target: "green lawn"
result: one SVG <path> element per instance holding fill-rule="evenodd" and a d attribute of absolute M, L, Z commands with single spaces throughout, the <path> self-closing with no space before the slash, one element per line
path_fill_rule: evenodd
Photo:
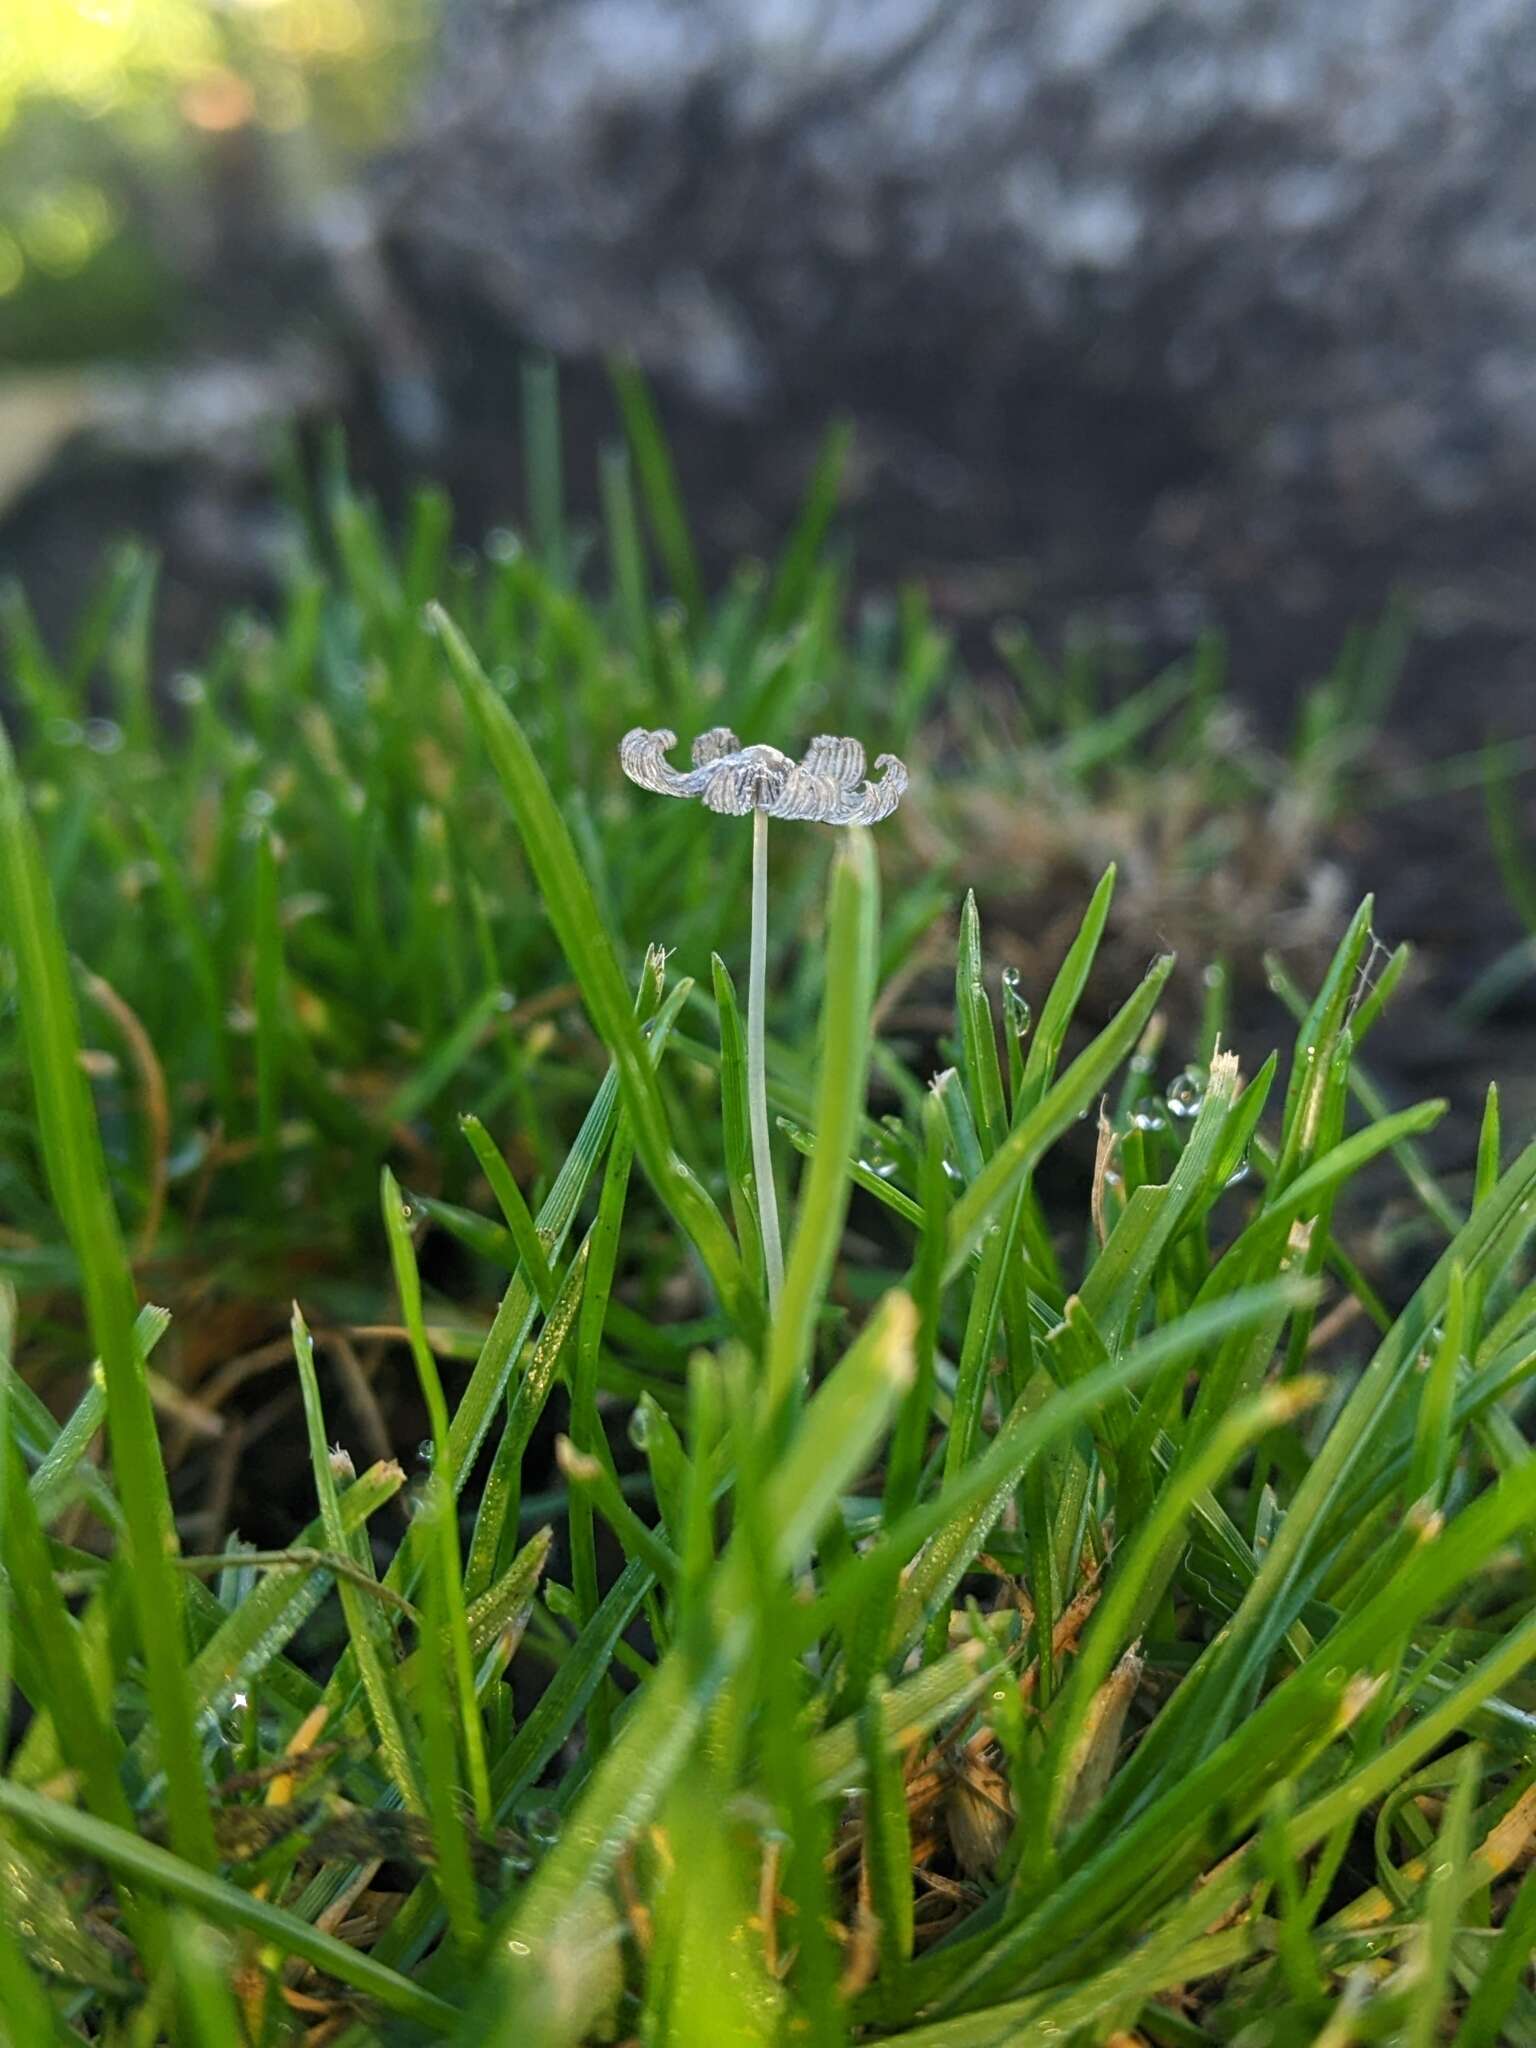
<path fill-rule="evenodd" d="M 1418 1145 L 1444 1104 L 1385 1112 L 1357 1061 L 1407 962 L 1347 914 L 1282 1053 L 1233 1038 L 1222 961 L 1171 959 L 1088 882 L 1061 942 L 989 944 L 972 894 L 1050 905 L 1128 814 L 1191 899 L 1264 842 L 1282 796 L 1310 827 L 1261 885 L 1282 893 L 1354 794 L 1400 653 L 1396 621 L 1352 643 L 1281 757 L 1240 738 L 1214 643 L 1137 691 L 999 629 L 1015 693 L 976 691 L 919 598 L 857 605 L 834 533 L 836 438 L 782 557 L 708 596 L 644 391 L 620 380 L 625 438 L 603 462 L 600 533 L 567 518 L 552 381 L 525 376 L 532 487 L 524 533 L 463 550 L 442 497 L 422 492 L 396 541 L 333 461 L 293 498 L 300 540 L 275 621 L 237 621 L 199 669 L 158 684 L 152 565 L 125 549 L 72 647 L 46 651 L 16 593 L 6 600 L 12 739 L 0 746 L 0 1681 L 13 1709 L 0 1798 L 0 2034 L 21 2043 L 834 2043 L 1534 2042 L 1536 1510 L 1524 1421 L 1536 1358 L 1536 1150 L 1505 1141 L 1490 1093 L 1475 1163 L 1443 1183 Z M 763 1076 L 748 962 L 753 826 L 628 784 L 616 743 L 635 724 L 694 736 L 719 724 L 797 754 L 821 732 L 905 757 L 914 786 L 894 819 L 868 828 L 775 823 L 767 867 Z M 220 1501 L 301 1505 L 266 1548 L 241 1542 Z M 785 1253 L 773 1275 L 753 1110 L 766 1106 Z M 1388 1201 L 1416 1217 L 1390 1261 L 1358 1221 Z"/>

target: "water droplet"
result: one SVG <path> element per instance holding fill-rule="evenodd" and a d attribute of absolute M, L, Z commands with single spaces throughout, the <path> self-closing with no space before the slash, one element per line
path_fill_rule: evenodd
<path fill-rule="evenodd" d="M 252 819 L 264 819 L 272 816 L 276 809 L 276 799 L 272 792 L 263 788 L 257 788 L 248 792 L 244 801 L 244 809 L 247 816 Z"/>
<path fill-rule="evenodd" d="M 1245 1159 L 1239 1162 L 1224 1184 L 1228 1188 L 1232 1188 L 1242 1185 L 1251 1177 L 1251 1167 L 1248 1161 Z"/>
<path fill-rule="evenodd" d="M 503 527 L 491 529 L 485 543 L 485 554 L 494 562 L 504 564 L 516 559 L 522 554 L 522 544 L 518 535 L 510 529 Z"/>
<path fill-rule="evenodd" d="M 526 1817 L 526 1828 L 531 1839 L 545 1847 L 559 1839 L 561 1819 L 558 1809 L 548 1804 L 530 1810 Z"/>
<path fill-rule="evenodd" d="M 76 721 L 65 718 L 55 718 L 47 721 L 44 730 L 45 737 L 51 744 L 63 748 L 73 748 L 83 741 L 83 730 Z"/>
<path fill-rule="evenodd" d="M 943 1162 L 943 1169 L 950 1182 L 958 1186 L 963 1185 L 963 1177 L 959 1170 L 951 1160 L 946 1157 Z"/>
<path fill-rule="evenodd" d="M 875 1177 L 884 1180 L 894 1179 L 899 1170 L 899 1162 L 884 1145 L 877 1143 L 869 1157 L 860 1162 L 865 1171 Z"/>
<path fill-rule="evenodd" d="M 1028 1002 L 1019 991 L 1020 974 L 1018 969 L 1010 967 L 1003 970 L 1002 979 L 1004 1016 L 1008 1026 L 1021 1040 L 1028 1032 L 1032 1022 L 1032 1011 Z"/>
<path fill-rule="evenodd" d="M 1166 1119 L 1153 1110 L 1139 1107 L 1131 1113 L 1130 1122 L 1134 1130 L 1150 1133 L 1166 1130 Z"/>
<path fill-rule="evenodd" d="M 632 1410 L 627 1427 L 627 1433 L 629 1440 L 634 1447 L 644 1451 L 650 1443 L 652 1425 L 649 1411 L 643 1404 Z"/>
<path fill-rule="evenodd" d="M 120 750 L 124 740 L 122 728 L 113 720 L 102 718 L 92 718 L 85 723 L 83 736 L 86 746 L 100 755 L 110 755 Z"/>
<path fill-rule="evenodd" d="M 435 1453 L 435 1446 L 432 1438 L 424 1438 L 418 1443 L 416 1455 L 419 1462 L 424 1465 L 430 1467 L 434 1461 Z"/>
<path fill-rule="evenodd" d="M 188 671 L 179 671 L 171 677 L 168 686 L 169 693 L 175 702 L 189 707 L 203 703 L 207 696 L 207 690 L 202 678 Z"/>
<path fill-rule="evenodd" d="M 1206 1077 L 1199 1068 L 1187 1067 L 1169 1085 L 1165 1098 L 1167 1110 L 1172 1117 L 1187 1121 L 1197 1115 L 1205 1100 Z"/>

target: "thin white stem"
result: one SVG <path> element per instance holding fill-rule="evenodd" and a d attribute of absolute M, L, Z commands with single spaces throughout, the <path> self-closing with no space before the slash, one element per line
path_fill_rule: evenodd
<path fill-rule="evenodd" d="M 747 1056 L 750 1135 L 770 1313 L 776 1315 L 783 1284 L 783 1259 L 769 1129 L 765 1067 L 765 997 L 767 914 L 767 812 L 754 810 L 751 922 L 747 1033 Z"/>

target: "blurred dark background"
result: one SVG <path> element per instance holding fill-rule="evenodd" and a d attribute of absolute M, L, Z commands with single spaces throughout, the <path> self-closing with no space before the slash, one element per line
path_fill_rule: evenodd
<path fill-rule="evenodd" d="M 1536 19 L 1523 0 L 1208 5 L 1190 0 L 640 0 L 7 0 L 0 50 L 0 559 L 55 628 L 80 608 L 109 537 L 132 528 L 162 549 L 165 659 L 192 658 L 228 604 L 263 597 L 288 541 L 272 477 L 284 436 L 341 418 L 356 467 L 389 504 L 424 474 L 449 484 L 471 540 L 519 505 L 517 360 L 531 343 L 561 361 L 572 500 L 593 496 L 594 450 L 614 421 L 604 362 L 629 353 L 653 380 L 700 535 L 717 565 L 781 537 L 831 418 L 857 428 L 843 511 L 870 587 L 917 577 L 985 670 L 991 625 L 1018 616 L 1049 646 L 1087 633 L 1153 663 L 1218 626 L 1255 727 L 1278 732 L 1349 629 L 1400 592 L 1416 624 L 1392 735 L 1401 758 L 1427 764 L 1536 727 L 1536 123 Z M 1388 826 L 1377 851 L 1399 877 L 1393 933 L 1475 948 L 1469 973 L 1520 932 L 1491 871 L 1476 789 Z"/>
<path fill-rule="evenodd" d="M 11 565 L 64 588 L 100 532 L 128 519 L 159 534 L 177 586 L 211 600 L 258 585 L 274 536 L 263 480 L 276 425 L 340 411 L 381 484 L 430 470 L 454 485 L 471 528 L 504 513 L 516 489 L 514 358 L 532 340 L 565 360 L 575 421 L 607 415 L 596 366 L 628 350 L 656 380 L 703 530 L 724 558 L 780 531 L 829 416 L 850 413 L 860 431 L 848 511 L 870 576 L 922 573 L 954 613 L 1022 612 L 1045 634 L 1075 618 L 1153 649 L 1220 623 L 1260 693 L 1291 693 L 1394 585 L 1410 589 L 1422 643 L 1408 698 L 1446 734 L 1530 688 L 1536 490 L 1536 22 L 1520 0 L 1375 0 L 1356 8 L 1067 0 L 1023 10 L 1000 0 L 400 0 L 9 0 L 0 34 L 0 359 L 4 364 L 4 548 Z"/>

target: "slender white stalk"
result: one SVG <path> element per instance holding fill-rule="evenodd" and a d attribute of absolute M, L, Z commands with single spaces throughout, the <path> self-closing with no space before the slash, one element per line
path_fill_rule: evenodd
<path fill-rule="evenodd" d="M 765 1004 L 767 900 L 767 812 L 754 810 L 751 921 L 747 1032 L 747 1056 L 750 1133 L 770 1314 L 777 1314 L 783 1279 L 783 1258 L 770 1139 L 765 1072 Z"/>

